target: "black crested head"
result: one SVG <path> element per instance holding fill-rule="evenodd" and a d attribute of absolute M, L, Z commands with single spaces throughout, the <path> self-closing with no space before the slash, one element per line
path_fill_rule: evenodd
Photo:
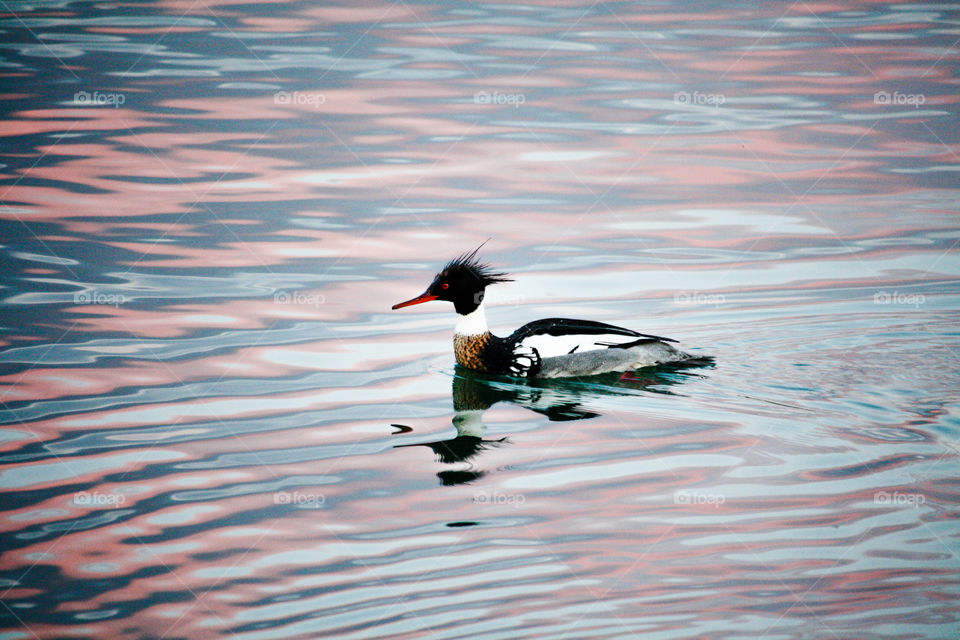
<path fill-rule="evenodd" d="M 452 301 L 458 314 L 465 315 L 475 310 L 481 303 L 487 286 L 498 283 L 511 281 L 504 272 L 495 271 L 488 265 L 478 260 L 477 253 L 484 243 L 475 249 L 455 258 L 446 264 L 423 294 L 411 300 L 394 305 L 395 309 L 432 300 Z"/>
<path fill-rule="evenodd" d="M 439 299 L 453 302 L 458 314 L 465 315 L 475 310 L 481 303 L 487 286 L 498 283 L 512 281 L 505 273 L 493 270 L 489 265 L 480 261 L 477 256 L 482 244 L 473 250 L 455 258 L 446 264 L 436 276 L 428 291 Z"/>
<path fill-rule="evenodd" d="M 458 277 L 466 283 L 471 280 L 478 284 L 483 288 L 496 283 L 513 281 L 506 273 L 495 271 L 487 264 L 480 261 L 476 255 L 485 242 L 473 250 L 455 258 L 446 264 L 437 276 Z"/>

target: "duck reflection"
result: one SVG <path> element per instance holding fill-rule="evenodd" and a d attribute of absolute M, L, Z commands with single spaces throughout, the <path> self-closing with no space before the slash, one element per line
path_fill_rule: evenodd
<path fill-rule="evenodd" d="M 590 419 L 602 415 L 587 404 L 601 396 L 637 395 L 643 392 L 673 395 L 670 387 L 697 375 L 689 370 L 712 366 L 712 360 L 705 359 L 694 363 L 666 365 L 626 374 L 609 374 L 579 379 L 526 379 L 485 374 L 456 365 L 452 388 L 454 412 L 452 421 L 457 433 L 456 438 L 424 443 L 395 445 L 396 448 L 424 446 L 432 449 L 440 462 L 446 464 L 469 462 L 482 451 L 510 444 L 508 436 L 485 440 L 484 412 L 499 402 L 509 402 L 546 416 L 549 421 L 566 421 Z M 443 485 L 454 485 L 468 483 L 483 477 L 487 472 L 472 468 L 440 471 L 437 475 Z M 395 434 L 409 433 L 414 430 L 406 425 L 393 424 L 398 430 Z"/>

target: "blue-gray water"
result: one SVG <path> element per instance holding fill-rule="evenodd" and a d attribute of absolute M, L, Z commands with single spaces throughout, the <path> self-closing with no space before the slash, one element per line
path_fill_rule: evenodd
<path fill-rule="evenodd" d="M 0 257 L 2 261 L 0 638 L 794 638 L 955 638 L 960 632 L 958 240 L 960 12 L 943 5 L 823 3 L 368 4 L 200 2 L 108 3 L 55 0 L 0 5 Z M 389 306 L 421 292 L 444 261 L 487 240 L 482 257 L 515 278 L 488 291 L 488 318 L 500 334 L 541 316 L 586 317 L 676 338 L 685 349 L 715 357 L 713 365 L 544 384 L 484 378 L 453 369 L 451 307 L 437 302 L 391 313 Z"/>

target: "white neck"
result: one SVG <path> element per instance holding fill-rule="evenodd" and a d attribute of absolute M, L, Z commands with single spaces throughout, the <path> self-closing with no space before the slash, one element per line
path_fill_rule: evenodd
<path fill-rule="evenodd" d="M 471 313 L 464 315 L 459 315 L 454 334 L 467 336 L 487 334 L 488 330 L 485 315 L 484 305 L 482 301 L 481 304 Z"/>

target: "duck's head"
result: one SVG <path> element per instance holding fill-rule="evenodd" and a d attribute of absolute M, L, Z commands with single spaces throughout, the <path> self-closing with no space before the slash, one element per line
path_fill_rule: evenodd
<path fill-rule="evenodd" d="M 466 315 L 477 309 L 483 300 L 486 287 L 492 284 L 511 281 L 504 273 L 494 271 L 487 265 L 480 262 L 476 256 L 480 246 L 472 251 L 450 261 L 436 276 L 425 292 L 415 298 L 393 305 L 393 310 L 434 300 L 452 301 L 458 314 Z"/>

